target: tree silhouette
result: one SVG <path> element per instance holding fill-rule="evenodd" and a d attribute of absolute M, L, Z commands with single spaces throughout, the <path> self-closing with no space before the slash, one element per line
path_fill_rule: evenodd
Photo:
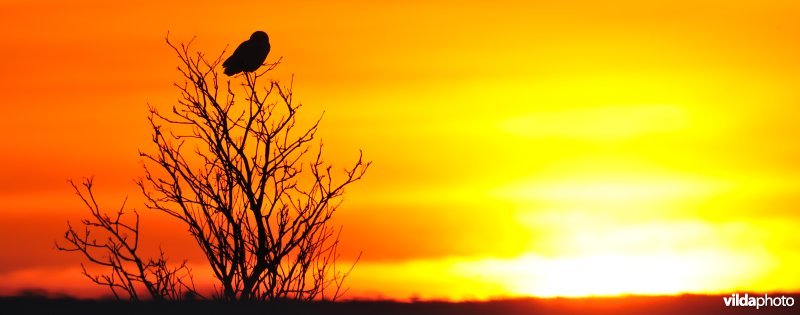
<path fill-rule="evenodd" d="M 83 274 L 96 284 L 108 287 L 116 299 L 139 300 L 143 288 L 151 299 L 158 300 L 170 299 L 175 300 L 197 295 L 186 260 L 176 267 L 170 267 L 162 250 L 157 258 L 143 259 L 139 252 L 140 221 L 138 212 L 134 211 L 134 220 L 122 220 L 125 213 L 125 201 L 116 213 L 110 215 L 101 209 L 93 194 L 93 180 L 87 177 L 80 187 L 70 180 L 70 184 L 90 212 L 91 218 L 81 220 L 84 228 L 81 234 L 68 223 L 68 229 L 64 236 L 66 244 L 55 243 L 58 250 L 81 252 L 91 263 L 112 269 L 106 274 L 93 274 L 81 263 Z"/>
<path fill-rule="evenodd" d="M 285 299 L 306 300 L 321 299 L 334 300 L 344 294 L 343 281 L 353 268 L 337 268 L 340 227 L 333 226 L 331 222 L 347 186 L 362 178 L 370 163 L 363 160 L 360 152 L 355 163 L 340 171 L 325 163 L 322 152 L 322 142 L 315 141 L 320 119 L 303 128 L 298 122 L 297 112 L 302 106 L 293 99 L 291 82 L 287 87 L 265 76 L 279 65 L 280 60 L 255 72 L 246 72 L 221 83 L 219 70 L 224 52 L 217 58 L 208 59 L 200 52 L 192 51 L 191 43 L 175 45 L 167 37 L 167 43 L 180 59 L 179 71 L 184 81 L 174 84 L 180 94 L 177 104 L 164 113 L 151 106 L 149 118 L 155 151 L 139 151 L 144 160 L 144 177 L 137 181 L 148 208 L 170 215 L 184 224 L 204 254 L 218 283 L 214 297 L 225 300 L 270 300 Z M 179 280 L 167 283 L 177 292 L 196 292 Z M 92 242 L 78 242 L 79 250 L 93 262 L 102 264 L 79 247 L 94 246 Z M 138 239 L 138 225 L 128 231 Z M 163 294 L 160 298 L 172 299 L 177 295 Z M 124 256 L 112 249 L 110 257 Z M 102 227 L 113 232 L 115 227 Z M 126 245 L 126 237 L 119 240 Z M 135 269 L 131 274 L 142 274 Z"/>

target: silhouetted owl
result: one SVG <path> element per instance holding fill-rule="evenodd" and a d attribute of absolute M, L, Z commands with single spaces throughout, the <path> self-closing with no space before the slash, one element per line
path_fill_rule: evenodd
<path fill-rule="evenodd" d="M 223 62 L 224 72 L 226 75 L 231 76 L 241 72 L 252 72 L 258 69 L 264 62 L 270 50 L 270 45 L 268 35 L 262 31 L 256 31 L 251 36 L 249 40 L 245 41 L 239 45 L 230 57 Z"/>

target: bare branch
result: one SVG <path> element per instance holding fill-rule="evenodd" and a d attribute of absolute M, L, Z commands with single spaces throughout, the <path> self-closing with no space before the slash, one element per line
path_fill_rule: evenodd
<path fill-rule="evenodd" d="M 80 186 L 69 180 L 69 182 L 90 213 L 90 217 L 81 221 L 84 227 L 81 234 L 69 223 L 62 243 L 56 242 L 56 248 L 62 251 L 79 252 L 93 264 L 107 268 L 108 273 L 93 274 L 81 263 L 82 273 L 94 283 L 108 287 L 116 299 L 140 300 L 139 294 L 145 290 L 151 299 L 159 300 L 166 299 L 179 299 L 187 293 L 197 294 L 193 283 L 186 281 L 192 277 L 185 261 L 177 267 L 170 267 L 163 252 L 158 258 L 142 259 L 139 254 L 139 213 L 133 210 L 134 218 L 129 221 L 124 220 L 126 199 L 119 209 L 110 216 L 99 207 L 94 195 L 92 178 L 86 178 Z"/>

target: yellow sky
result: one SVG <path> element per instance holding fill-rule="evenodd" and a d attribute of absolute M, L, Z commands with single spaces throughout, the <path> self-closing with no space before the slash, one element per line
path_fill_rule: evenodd
<path fill-rule="evenodd" d="M 531 294 L 543 296 L 636 293 L 719 292 L 737 290 L 800 290 L 800 235 L 800 148 L 797 143 L 800 93 L 800 3 L 793 1 L 570 1 L 406 2 L 391 4 L 367 1 L 267 4 L 256 1 L 222 5 L 149 2 L 138 3 L 9 1 L 0 5 L 0 94 L 0 148 L 0 292 L 36 285 L 58 290 L 79 291 L 91 286 L 72 276 L 78 257 L 56 253 L 51 244 L 82 211 L 65 180 L 94 175 L 103 199 L 112 204 L 137 193 L 131 179 L 141 175 L 137 149 L 148 149 L 147 104 L 168 107 L 178 96 L 170 83 L 177 78 L 177 60 L 162 40 L 168 31 L 176 42 L 197 36 L 194 46 L 212 55 L 238 44 L 257 28 L 269 32 L 272 46 L 269 60 L 284 57 L 277 78 L 295 77 L 295 91 L 309 118 L 326 111 L 321 130 L 331 162 L 347 163 L 361 148 L 374 163 L 366 179 L 349 190 L 338 221 L 344 225 L 343 241 L 348 255 L 365 252 L 350 281 L 352 296 L 379 297 L 479 298 Z M 168 219 L 152 217 L 151 240 L 175 240 L 164 247 L 203 264 L 179 230 L 170 233 Z M 71 285 L 58 286 L 41 279 L 43 274 L 62 275 Z"/>

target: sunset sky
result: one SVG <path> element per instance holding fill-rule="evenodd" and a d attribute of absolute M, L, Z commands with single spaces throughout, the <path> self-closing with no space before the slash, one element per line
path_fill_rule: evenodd
<path fill-rule="evenodd" d="M 143 174 L 138 150 L 150 150 L 147 104 L 165 109 L 175 104 L 178 59 L 163 40 L 168 31 L 172 40 L 183 43 L 196 36 L 193 46 L 211 56 L 232 49 L 257 29 L 268 32 L 272 46 L 268 61 L 283 57 L 275 79 L 294 77 L 295 97 L 304 104 L 302 115 L 313 118 L 325 112 L 320 131 L 329 161 L 346 166 L 362 150 L 373 163 L 364 180 L 349 188 L 338 216 L 346 260 L 364 252 L 350 279 L 350 298 L 480 299 L 513 296 L 568 296 L 800 290 L 800 23 L 800 2 L 791 0 L 555 1 L 404 1 L 392 4 L 375 1 L 269 1 L 205 2 L 11 1 L 0 2 L 0 229 L 0 295 L 35 287 L 84 297 L 106 292 L 80 276 L 80 255 L 56 252 L 53 242 L 86 212 L 66 181 L 93 175 L 101 203 L 113 209 L 125 198 L 143 214 L 143 236 L 152 249 L 161 245 L 173 259 L 188 258 L 198 274 L 209 271 L 184 229 L 162 214 L 145 210 L 133 180 Z"/>

